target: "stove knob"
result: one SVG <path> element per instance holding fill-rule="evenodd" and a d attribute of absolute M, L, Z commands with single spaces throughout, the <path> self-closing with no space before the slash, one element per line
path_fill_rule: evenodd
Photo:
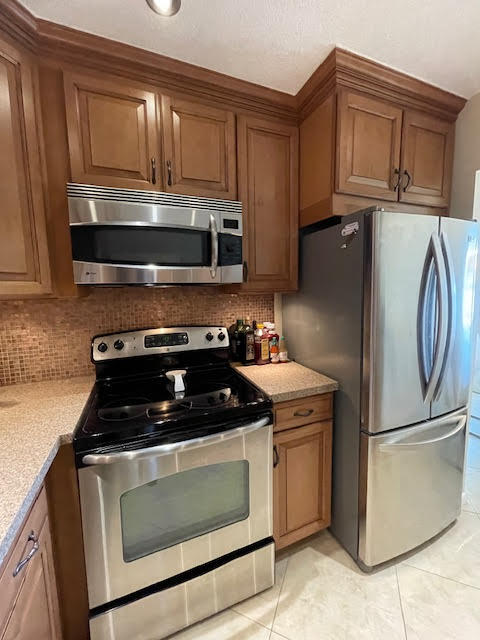
<path fill-rule="evenodd" d="M 123 341 L 119 339 L 114 342 L 114 348 L 117 350 L 122 350 L 124 347 L 124 343 Z"/>
<path fill-rule="evenodd" d="M 212 341 L 214 337 L 212 333 L 210 332 L 208 332 L 205 337 L 206 337 L 207 341 L 211 342 Z"/>
<path fill-rule="evenodd" d="M 225 334 L 222 332 L 221 331 L 218 335 L 218 339 L 221 341 L 223 341 L 225 338 Z"/>
<path fill-rule="evenodd" d="M 105 342 L 101 342 L 98 346 L 97 349 L 102 353 L 106 352 L 108 348 L 108 346 Z"/>

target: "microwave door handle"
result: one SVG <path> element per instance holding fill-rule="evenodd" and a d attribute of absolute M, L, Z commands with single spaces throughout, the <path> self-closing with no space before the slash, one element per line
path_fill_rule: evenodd
<path fill-rule="evenodd" d="M 265 417 L 241 427 L 235 428 L 222 433 L 207 436 L 174 443 L 161 445 L 134 450 L 108 454 L 87 454 L 82 459 L 83 464 L 88 465 L 103 465 L 136 460 L 153 456 L 159 456 L 172 454 L 222 442 L 229 439 L 245 435 L 271 424 L 271 417 Z"/>
<path fill-rule="evenodd" d="M 214 215 L 210 213 L 210 221 L 211 243 L 211 255 L 212 255 L 210 271 L 212 278 L 215 278 L 217 274 L 218 262 L 218 232 L 216 220 Z"/>

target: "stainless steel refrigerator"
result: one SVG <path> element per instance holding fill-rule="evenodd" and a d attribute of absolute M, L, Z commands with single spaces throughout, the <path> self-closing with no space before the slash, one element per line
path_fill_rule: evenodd
<path fill-rule="evenodd" d="M 413 549 L 439 533 L 459 516 L 461 507 L 467 414 L 471 373 L 475 281 L 478 235 L 477 222 L 450 218 L 392 212 L 375 208 L 328 220 L 323 228 L 314 226 L 302 233 L 300 249 L 300 292 L 283 296 L 283 328 L 288 340 L 290 356 L 300 363 L 338 379 L 340 386 L 335 399 L 333 460 L 332 532 L 365 570 Z"/>

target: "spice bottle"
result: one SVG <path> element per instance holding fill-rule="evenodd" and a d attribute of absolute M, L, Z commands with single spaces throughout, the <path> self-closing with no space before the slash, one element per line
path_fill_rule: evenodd
<path fill-rule="evenodd" d="M 229 329 L 232 361 L 237 361 L 241 360 L 241 349 L 239 333 L 240 329 L 243 325 L 243 319 L 237 319 L 235 324 L 231 325 Z"/>
<path fill-rule="evenodd" d="M 254 335 L 254 331 L 250 324 L 250 319 L 247 317 L 246 321 L 239 331 L 239 335 L 241 339 L 241 360 L 243 364 L 254 364 L 255 360 Z"/>
<path fill-rule="evenodd" d="M 269 362 L 269 337 L 267 332 L 265 329 L 263 324 L 258 323 L 255 333 L 255 362 L 257 365 L 268 364 Z"/>
<path fill-rule="evenodd" d="M 277 347 L 280 339 L 279 335 L 275 330 L 275 324 L 271 322 L 264 322 L 264 326 L 268 334 L 269 338 L 269 346 L 271 351 L 272 342 L 275 337 L 277 342 Z"/>
<path fill-rule="evenodd" d="M 279 348 L 278 339 L 275 337 L 273 337 L 270 342 L 270 359 L 272 364 L 275 364 L 280 363 L 279 354 Z"/>
<path fill-rule="evenodd" d="M 286 362 L 288 362 L 288 355 L 286 341 L 284 336 L 282 336 L 280 340 L 279 347 L 279 359 L 281 363 Z"/>

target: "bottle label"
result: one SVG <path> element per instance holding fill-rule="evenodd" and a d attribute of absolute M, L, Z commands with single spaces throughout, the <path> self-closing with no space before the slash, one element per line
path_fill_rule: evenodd
<path fill-rule="evenodd" d="M 254 337 L 253 333 L 251 334 L 247 334 L 246 339 L 246 359 L 247 361 L 256 359 L 255 358 Z"/>
<path fill-rule="evenodd" d="M 261 359 L 264 360 L 268 360 L 269 358 L 269 343 L 268 339 L 266 339 L 261 341 Z"/>

